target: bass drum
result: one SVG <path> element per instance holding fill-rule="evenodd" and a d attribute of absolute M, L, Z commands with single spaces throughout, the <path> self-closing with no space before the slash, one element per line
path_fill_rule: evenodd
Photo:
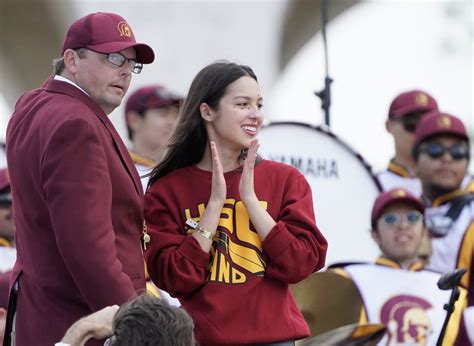
<path fill-rule="evenodd" d="M 380 253 L 370 234 L 370 213 L 375 199 L 381 190 L 380 184 L 372 172 L 371 168 L 362 157 L 349 146 L 328 130 L 300 123 L 288 122 L 276 122 L 263 127 L 259 135 L 260 148 L 258 153 L 265 159 L 286 163 L 295 167 L 303 173 L 311 186 L 316 220 L 318 226 L 328 241 L 329 245 L 326 263 L 361 261 L 373 261 Z"/>

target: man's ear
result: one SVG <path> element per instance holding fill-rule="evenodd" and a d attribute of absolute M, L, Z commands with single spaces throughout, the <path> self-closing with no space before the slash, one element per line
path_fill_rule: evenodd
<path fill-rule="evenodd" d="M 418 177 L 419 172 L 418 165 L 418 158 L 419 156 L 415 158 L 415 157 L 412 156 L 414 163 L 415 161 L 415 167 L 414 165 L 413 172 L 414 176 Z"/>
<path fill-rule="evenodd" d="M 64 53 L 63 55 L 63 59 L 64 63 L 66 69 L 73 74 L 77 72 L 77 60 L 80 59 L 78 55 L 75 51 L 71 49 L 67 49 Z"/>
<path fill-rule="evenodd" d="M 376 242 L 379 247 L 380 247 L 380 240 L 379 235 L 377 231 L 378 230 L 371 229 L 371 235 L 372 239 Z"/>
<path fill-rule="evenodd" d="M 393 123 L 391 119 L 387 119 L 385 122 L 385 127 L 387 131 L 387 132 L 392 133 L 392 125 Z"/>
<path fill-rule="evenodd" d="M 210 107 L 206 103 L 202 103 L 199 108 L 201 115 L 202 119 L 209 122 L 213 120 L 214 116 L 213 117 L 214 113 Z"/>

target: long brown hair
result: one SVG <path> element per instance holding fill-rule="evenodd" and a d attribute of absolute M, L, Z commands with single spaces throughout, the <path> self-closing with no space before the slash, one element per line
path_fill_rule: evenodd
<path fill-rule="evenodd" d="M 217 109 L 219 102 L 224 95 L 228 86 L 235 81 L 244 76 L 249 76 L 257 81 L 257 77 L 250 67 L 226 61 L 219 61 L 211 64 L 202 69 L 196 76 L 192 82 L 188 93 L 180 110 L 179 120 L 175 131 L 171 138 L 169 147 L 162 161 L 154 168 L 150 174 L 149 187 L 157 180 L 172 171 L 180 168 L 196 164 L 201 160 L 208 144 L 208 136 L 201 116 L 200 109 L 201 104 L 206 103 L 211 109 Z"/>

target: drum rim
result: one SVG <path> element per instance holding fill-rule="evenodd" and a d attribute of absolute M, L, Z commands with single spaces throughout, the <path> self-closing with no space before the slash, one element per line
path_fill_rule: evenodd
<path fill-rule="evenodd" d="M 314 125 L 306 123 L 291 121 L 273 121 L 275 122 L 270 122 L 264 125 L 262 129 L 272 126 L 287 125 L 292 125 L 306 127 L 315 130 L 333 138 L 341 144 L 342 144 L 344 148 L 354 155 L 362 164 L 374 182 L 379 193 L 383 191 L 383 188 L 372 167 L 364 158 L 359 152 L 354 149 L 345 141 L 340 137 L 330 130 L 328 126 Z"/>

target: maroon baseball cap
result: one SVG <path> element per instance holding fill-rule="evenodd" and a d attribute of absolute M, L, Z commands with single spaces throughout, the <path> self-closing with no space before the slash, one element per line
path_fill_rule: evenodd
<path fill-rule="evenodd" d="M 444 113 L 438 111 L 434 111 L 425 115 L 417 126 L 415 133 L 415 144 L 418 144 L 432 136 L 442 134 L 448 134 L 456 136 L 466 140 L 469 140 L 466 129 L 462 121 L 458 118 L 450 114 Z"/>
<path fill-rule="evenodd" d="M 149 109 L 153 109 L 169 105 L 179 105 L 183 98 L 182 96 L 178 94 L 171 91 L 165 87 L 157 84 L 158 85 L 153 85 L 142 87 L 133 92 L 128 99 L 126 105 L 125 109 L 125 113 L 128 113 L 130 111 L 135 111 L 139 113 L 142 113 Z"/>
<path fill-rule="evenodd" d="M 133 32 L 129 24 L 120 16 L 113 13 L 97 12 L 85 16 L 74 22 L 68 30 L 62 50 L 62 54 L 68 49 L 73 49 L 86 48 L 101 53 L 115 53 L 131 47 L 135 48 L 137 56 L 137 62 L 147 64 L 154 62 L 154 53 L 151 47 L 145 44 L 136 42 Z"/>
<path fill-rule="evenodd" d="M 423 213 L 425 208 L 423 202 L 412 194 L 404 189 L 396 188 L 379 194 L 374 203 L 371 215 L 371 220 L 372 228 L 375 229 L 376 223 L 378 219 L 382 214 L 385 208 L 394 203 L 398 202 L 402 202 L 407 203 L 413 205 L 415 209 Z"/>
<path fill-rule="evenodd" d="M 413 90 L 406 92 L 402 93 L 395 98 L 390 105 L 388 117 L 392 118 L 401 117 L 414 112 L 423 111 L 427 112 L 439 109 L 436 100 L 432 96 L 425 92 L 420 90 Z"/>

